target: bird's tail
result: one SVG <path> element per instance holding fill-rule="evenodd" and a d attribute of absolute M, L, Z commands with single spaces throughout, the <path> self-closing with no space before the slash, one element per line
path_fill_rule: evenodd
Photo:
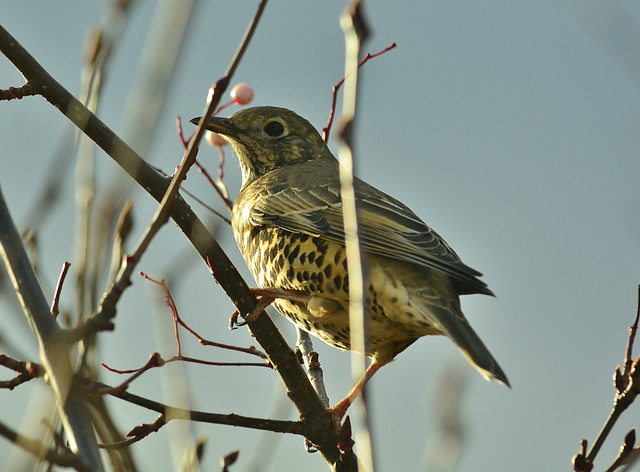
<path fill-rule="evenodd" d="M 498 363 L 468 322 L 464 317 L 461 312 L 455 314 L 443 307 L 431 307 L 430 313 L 435 319 L 440 330 L 457 344 L 463 354 L 468 360 L 480 373 L 487 381 L 496 380 L 510 387 L 510 385 L 506 375 Z"/>

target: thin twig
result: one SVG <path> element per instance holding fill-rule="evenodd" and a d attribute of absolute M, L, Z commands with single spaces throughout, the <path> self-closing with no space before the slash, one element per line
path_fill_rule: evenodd
<path fill-rule="evenodd" d="M 638 288 L 638 293 L 637 297 L 638 299 L 635 319 L 633 324 L 629 328 L 629 335 L 626 352 L 625 353 L 625 373 L 628 374 L 631 370 L 633 359 L 633 346 L 638 329 L 638 325 L 640 320 L 640 285 Z"/>
<path fill-rule="evenodd" d="M 611 465 L 607 468 L 605 472 L 613 472 L 627 461 L 633 452 L 636 438 L 636 431 L 634 427 L 625 437 L 623 444 L 620 448 L 619 453 Z"/>
<path fill-rule="evenodd" d="M 102 449 L 121 449 L 129 446 L 145 438 L 151 434 L 157 432 L 162 427 L 168 423 L 168 421 L 164 413 L 161 413 L 157 419 L 151 424 L 144 423 L 133 428 L 127 434 L 128 439 L 123 440 L 116 443 L 104 444 L 98 445 Z"/>
<path fill-rule="evenodd" d="M 85 386 L 97 393 L 105 392 L 109 395 L 158 413 L 167 413 L 167 421 L 174 419 L 187 419 L 198 422 L 227 425 L 283 433 L 288 433 L 307 436 L 312 425 L 304 421 L 293 421 L 271 420 L 263 418 L 248 417 L 234 414 L 222 414 L 203 412 L 179 408 L 161 403 L 124 391 L 112 388 L 107 385 L 87 380 Z"/>
<path fill-rule="evenodd" d="M 222 200 L 228 210 L 231 211 L 233 206 L 233 202 L 229 199 L 227 190 L 222 180 L 222 167 L 224 163 L 224 151 L 220 147 L 220 162 L 218 168 L 218 178 L 215 182 L 206 169 L 202 166 L 196 161 L 196 166 L 199 171 L 205 178 L 214 189 L 218 195 Z"/>
<path fill-rule="evenodd" d="M 61 273 L 58 280 L 55 291 L 51 308 L 51 314 L 55 317 L 57 317 L 59 313 L 59 301 L 63 284 L 69 269 L 71 265 L 68 261 L 64 261 Z"/>
<path fill-rule="evenodd" d="M 213 179 L 203 166 L 196 160 L 195 165 L 198 170 L 199 170 L 214 189 L 218 195 L 223 201 L 225 205 L 230 212 L 234 203 L 229 199 L 226 187 L 222 181 L 222 167 L 224 163 L 224 151 L 220 148 L 221 157 L 219 167 L 219 177 L 217 182 L 213 180 Z M 176 125 L 179 138 L 183 147 L 187 149 L 191 140 L 193 139 L 195 132 L 191 134 L 190 138 L 185 138 L 180 117 L 176 117 Z M 222 218 L 230 224 L 230 220 L 220 214 L 214 210 L 212 210 L 214 213 Z M 221 107 L 213 113 L 216 114 L 219 110 Z M 200 203 L 203 203 L 199 200 Z"/>
<path fill-rule="evenodd" d="M 340 88 L 344 83 L 350 72 L 349 72 L 332 88 L 332 103 L 329 120 L 326 126 L 322 129 L 323 136 L 323 140 L 328 143 L 330 131 L 334 120 L 337 101 L 337 95 Z M 367 53 L 357 67 L 358 69 L 371 59 L 379 56 L 398 46 L 395 42 L 389 46 L 375 54 Z"/>
<path fill-rule="evenodd" d="M 182 192 L 190 197 L 201 205 L 209 211 L 224 221 L 227 225 L 231 226 L 231 220 L 227 217 L 213 208 L 195 195 L 191 192 L 183 188 Z"/>
<path fill-rule="evenodd" d="M 166 305 L 170 308 L 174 322 L 174 331 L 176 336 L 176 340 L 178 348 L 178 356 L 182 357 L 179 333 L 176 326 L 180 325 L 191 334 L 203 345 L 241 352 L 257 356 L 266 359 L 267 357 L 264 353 L 254 348 L 245 348 L 237 346 L 229 345 L 208 340 L 204 338 L 186 324 L 179 315 L 177 308 L 165 279 L 159 281 L 152 278 L 140 271 L 140 275 L 146 279 L 162 287 L 163 292 Z M 229 365 L 224 363 L 215 363 L 209 365 Z"/>
<path fill-rule="evenodd" d="M 638 293 L 638 307 L 633 325 L 629 329 L 629 337 L 625 351 L 624 373 L 620 373 L 620 366 L 617 367 L 614 376 L 614 382 L 616 389 L 616 393 L 613 406 L 608 417 L 593 443 L 588 453 L 586 451 L 586 440 L 582 441 L 581 451 L 573 457 L 574 470 L 581 472 L 586 472 L 591 470 L 596 457 L 615 424 L 621 415 L 636 398 L 640 391 L 640 357 L 631 361 L 632 349 L 638 327 L 638 321 L 640 317 L 640 287 Z"/>
<path fill-rule="evenodd" d="M 44 377 L 45 371 L 40 364 L 26 361 L 20 361 L 12 358 L 4 354 L 0 354 L 0 365 L 19 373 L 19 375 L 8 381 L 0 381 L 0 388 L 12 390 L 19 385 L 27 382 L 35 378 Z"/>

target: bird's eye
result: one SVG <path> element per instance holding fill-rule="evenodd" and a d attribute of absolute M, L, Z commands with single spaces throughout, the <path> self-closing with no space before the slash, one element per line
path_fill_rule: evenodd
<path fill-rule="evenodd" d="M 264 128 L 265 133 L 270 136 L 273 137 L 281 136 L 284 132 L 284 127 L 280 122 L 276 121 L 270 121 Z"/>

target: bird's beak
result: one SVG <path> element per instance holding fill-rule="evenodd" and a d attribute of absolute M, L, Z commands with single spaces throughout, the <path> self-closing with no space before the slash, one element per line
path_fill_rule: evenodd
<path fill-rule="evenodd" d="M 226 118 L 220 117 L 209 117 L 205 123 L 204 127 L 208 130 L 226 136 L 233 137 L 237 137 L 240 135 L 241 131 L 233 124 Z M 190 123 L 197 125 L 202 117 L 198 117 L 190 120 Z"/>

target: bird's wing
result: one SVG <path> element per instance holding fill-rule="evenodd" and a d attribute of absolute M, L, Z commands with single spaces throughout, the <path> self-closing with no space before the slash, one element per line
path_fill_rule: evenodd
<path fill-rule="evenodd" d="M 355 184 L 360 217 L 359 234 L 361 246 L 364 251 L 420 265 L 440 271 L 452 277 L 460 294 L 471 293 L 492 294 L 485 283 L 478 278 L 482 274 L 464 264 L 444 240 L 404 204 L 358 179 Z M 285 184 L 286 180 L 276 179 L 255 193 L 256 202 L 250 213 L 251 223 L 256 226 L 268 225 L 278 227 L 293 232 L 299 232 L 328 239 L 343 245 L 345 240 L 339 182 L 335 178 L 321 183 L 316 180 L 314 185 L 293 186 Z"/>

